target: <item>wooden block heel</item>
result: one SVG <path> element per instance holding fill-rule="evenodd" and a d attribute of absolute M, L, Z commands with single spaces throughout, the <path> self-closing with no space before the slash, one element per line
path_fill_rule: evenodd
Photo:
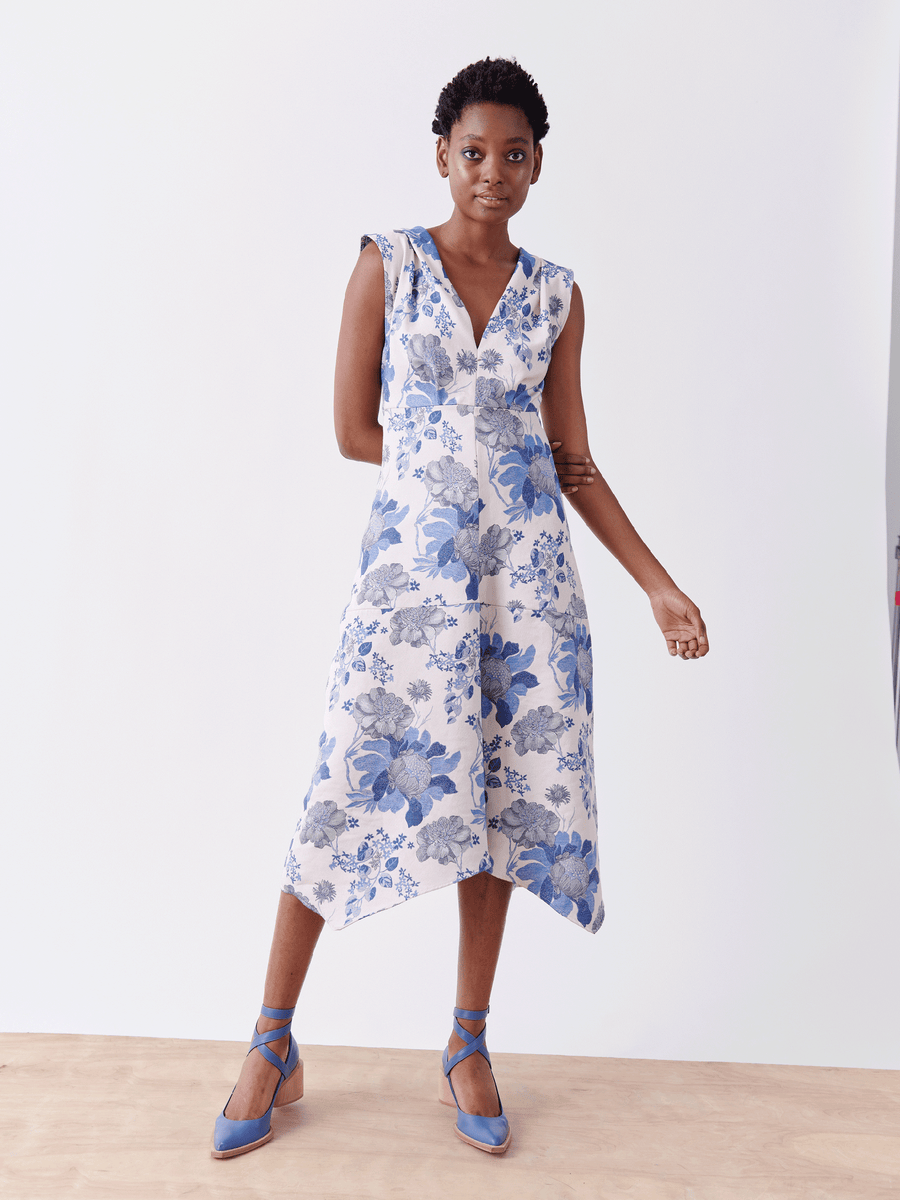
<path fill-rule="evenodd" d="M 302 1098 L 304 1093 L 303 1062 L 301 1058 L 292 1074 L 285 1080 L 276 1097 L 274 1107 L 280 1107 L 290 1104 Z"/>

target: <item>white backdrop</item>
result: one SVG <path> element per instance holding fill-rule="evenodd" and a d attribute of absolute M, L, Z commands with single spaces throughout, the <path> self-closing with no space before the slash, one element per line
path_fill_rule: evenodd
<path fill-rule="evenodd" d="M 2 314 L 3 832 L 2 1026 L 9 1029 L 246 1039 L 257 1011 L 282 862 L 314 761 L 327 670 L 377 471 L 339 458 L 331 427 L 331 375 L 342 294 L 363 231 L 443 221 L 451 209 L 434 167 L 430 122 L 439 89 L 460 66 L 487 53 L 514 55 L 535 75 L 551 110 L 544 173 L 511 233 L 526 248 L 574 268 L 587 299 L 586 390 L 595 456 L 641 533 L 707 618 L 713 651 L 702 664 L 670 660 L 641 591 L 572 516 L 597 648 L 600 863 L 608 920 L 593 938 L 517 890 L 492 1003 L 491 1049 L 662 1058 L 899 1067 L 900 788 L 893 744 L 884 584 L 884 472 L 900 7 L 895 0 L 600 0 L 492 8 L 467 0 L 438 9 L 403 0 L 390 6 L 215 0 L 56 3 L 7 0 L 0 11 Z M 303 1041 L 438 1048 L 449 1031 L 456 957 L 455 890 L 448 887 L 321 939 L 295 1026 Z"/>

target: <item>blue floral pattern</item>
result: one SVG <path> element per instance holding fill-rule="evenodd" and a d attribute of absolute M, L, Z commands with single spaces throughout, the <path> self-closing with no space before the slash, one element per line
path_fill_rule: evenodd
<path fill-rule="evenodd" d="M 540 417 L 541 393 L 554 344 L 569 314 L 572 273 L 523 251 L 479 343 L 427 230 L 417 227 L 366 236 L 381 251 L 385 283 L 385 341 L 382 359 L 383 461 L 328 682 L 324 723 L 309 791 L 286 859 L 283 886 L 337 929 L 430 890 L 487 870 L 524 888 L 590 933 L 598 931 L 604 916 L 596 859 L 597 836 L 593 754 L 593 668 L 589 624 L 553 459 Z"/>

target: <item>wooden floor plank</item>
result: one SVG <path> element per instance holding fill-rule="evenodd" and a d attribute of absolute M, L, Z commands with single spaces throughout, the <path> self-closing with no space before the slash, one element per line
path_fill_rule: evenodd
<path fill-rule="evenodd" d="M 246 1047 L 237 1043 L 91 1036 L 0 1034 L 0 1194 L 6 1200 L 167 1200 L 178 1196 L 201 1200 L 482 1200 L 897 1200 L 900 1195 L 900 1071 L 492 1054 L 500 1093 L 513 1130 L 512 1146 L 504 1156 L 487 1155 L 462 1143 L 453 1135 L 454 1111 L 436 1102 L 440 1052 L 303 1046 L 307 1091 L 300 1103 L 275 1113 L 273 1142 L 250 1154 L 221 1162 L 209 1156 L 213 1120 L 227 1099 Z"/>

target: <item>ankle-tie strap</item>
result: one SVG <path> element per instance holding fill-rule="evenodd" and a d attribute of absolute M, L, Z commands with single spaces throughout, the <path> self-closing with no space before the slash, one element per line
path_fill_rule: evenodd
<path fill-rule="evenodd" d="M 490 1010 L 490 1005 L 484 1010 L 468 1010 L 460 1008 L 454 1008 L 454 1016 L 464 1018 L 462 1019 L 476 1020 L 486 1018 Z"/>
<path fill-rule="evenodd" d="M 264 1005 L 260 1005 L 260 1014 L 270 1019 L 291 1019 L 295 1011 L 295 1007 L 287 1009 L 280 1009 L 270 1008 Z"/>
<path fill-rule="evenodd" d="M 268 1044 L 279 1040 L 291 1033 L 291 1020 L 296 1008 L 284 1009 L 276 1009 L 261 1005 L 261 1015 L 270 1019 L 281 1020 L 286 1020 L 285 1024 L 276 1028 L 261 1033 L 255 1027 L 248 1054 L 255 1048 L 262 1054 L 264 1058 L 280 1071 L 283 1077 L 287 1077 L 286 1062 L 270 1049 Z"/>
<path fill-rule="evenodd" d="M 486 1017 L 489 1011 L 489 1007 L 484 1010 L 467 1010 L 459 1008 L 454 1008 L 454 1028 L 457 1033 L 467 1044 L 448 1059 L 444 1071 L 447 1076 L 455 1065 L 473 1053 L 480 1052 L 490 1065 L 491 1061 L 485 1044 L 486 1030 L 486 1024 L 477 1035 L 473 1035 L 460 1024 L 458 1017 L 469 1020 L 478 1020 Z"/>

